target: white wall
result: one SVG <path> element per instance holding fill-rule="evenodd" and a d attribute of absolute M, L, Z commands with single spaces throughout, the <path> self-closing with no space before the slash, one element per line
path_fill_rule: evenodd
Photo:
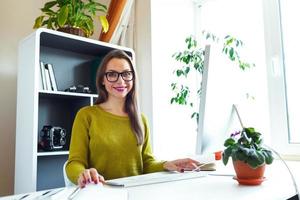
<path fill-rule="evenodd" d="M 0 8 L 0 28 L 1 26 L 0 35 L 0 90 L 1 94 L 0 101 L 0 196 L 12 194 L 14 186 L 13 179 L 14 181 L 15 137 L 16 105 L 16 96 L 17 90 L 16 86 L 17 78 L 17 51 L 18 43 L 20 40 L 34 31 L 32 28 L 35 18 L 40 14 L 39 8 L 43 6 L 45 2 L 50 0 L 28 0 L 24 1 L 14 0 L 2 0 Z M 97 27 L 93 38 L 98 39 L 100 30 Z M 111 0 L 100 0 L 107 5 Z"/>
<path fill-rule="evenodd" d="M 1 2 L 0 13 L 0 27 L 1 25 L 0 38 L 1 42 L 0 49 L 0 86 L 1 90 L 0 107 L 0 177 L 0 196 L 13 193 L 14 168 L 15 130 L 16 106 L 16 92 L 17 70 L 17 48 L 19 40 L 33 31 L 32 26 L 35 16 L 39 15 L 39 10 L 37 8 L 43 3 L 40 1 L 36 2 L 33 0 L 24 1 L 10 0 L 5 0 Z"/>

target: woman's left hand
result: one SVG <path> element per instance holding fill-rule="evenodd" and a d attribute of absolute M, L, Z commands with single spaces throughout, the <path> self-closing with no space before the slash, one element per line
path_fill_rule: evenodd
<path fill-rule="evenodd" d="M 171 161 L 169 161 L 165 162 L 163 166 L 165 170 L 172 171 L 184 172 L 185 170 L 190 171 L 196 169 L 197 167 L 200 163 L 198 161 L 188 158 L 184 158 L 186 159 L 179 159 Z"/>

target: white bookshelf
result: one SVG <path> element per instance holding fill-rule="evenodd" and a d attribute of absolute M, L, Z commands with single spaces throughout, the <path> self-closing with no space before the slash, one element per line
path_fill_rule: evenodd
<path fill-rule="evenodd" d="M 63 175 L 63 164 L 68 158 L 68 152 L 72 126 L 74 118 L 78 110 L 83 106 L 92 105 L 97 97 L 95 82 L 95 74 L 99 63 L 105 54 L 114 49 L 121 49 L 125 51 L 134 58 L 134 53 L 131 49 L 110 44 L 86 38 L 68 34 L 43 28 L 40 28 L 24 39 L 19 43 L 18 60 L 17 108 L 16 132 L 15 171 L 15 194 L 24 193 L 60 187 L 64 186 Z M 58 126 L 64 128 L 67 133 L 67 144 L 65 148 L 57 151 L 45 151 L 39 148 L 38 144 L 40 131 L 44 125 Z M 51 91 L 42 89 L 40 82 L 40 62 L 52 64 L 57 85 L 58 91 Z M 66 92 L 64 90 L 72 86 L 80 85 L 89 86 L 92 92 L 91 94 L 82 93 Z"/>

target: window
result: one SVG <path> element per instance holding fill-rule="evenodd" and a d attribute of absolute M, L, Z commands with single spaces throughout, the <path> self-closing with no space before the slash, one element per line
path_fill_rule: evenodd
<path fill-rule="evenodd" d="M 205 30 L 217 35 L 220 39 L 225 37 L 227 34 L 244 41 L 244 46 L 238 50 L 244 60 L 251 63 L 255 63 L 255 67 L 245 70 L 243 80 L 245 96 L 238 102 L 242 119 L 245 126 L 251 126 L 263 134 L 266 142 L 269 143 L 270 137 L 269 124 L 267 87 L 266 74 L 265 55 L 264 32 L 263 5 L 261 0 L 209 0 L 201 2 L 199 10 L 199 26 L 200 31 Z M 230 76 L 230 74 L 226 74 L 226 76 Z"/>
<path fill-rule="evenodd" d="M 192 34 L 200 34 L 202 30 L 210 31 L 220 37 L 230 34 L 242 40 L 245 44 L 243 55 L 251 62 L 255 63 L 256 67 L 248 71 L 248 80 L 256 80 L 251 82 L 247 91 L 250 95 L 255 97 L 255 103 L 248 111 L 249 115 L 244 115 L 248 122 L 249 126 L 254 126 L 260 131 L 266 134 L 264 139 L 268 140 L 269 136 L 269 128 L 267 98 L 267 88 L 264 44 L 263 9 L 261 0 L 220 0 L 208 1 L 186 0 L 151 0 L 152 43 L 153 97 L 153 141 L 154 153 L 160 158 L 171 158 L 195 153 L 197 126 L 194 119 L 189 118 L 191 114 L 188 108 L 170 104 L 171 91 L 170 84 L 174 76 L 172 72 L 176 63 L 172 57 L 172 54 L 184 48 L 184 41 L 186 37 Z"/>
<path fill-rule="evenodd" d="M 300 108 L 299 104 L 300 100 L 298 92 L 300 92 L 298 88 L 300 84 L 299 73 L 300 75 L 299 60 L 299 52 L 298 48 L 300 44 L 300 39 L 299 37 L 300 33 L 300 29 L 296 25 L 300 17 L 300 13 L 298 11 L 300 7 L 300 2 L 295 0 L 289 1 L 280 1 L 281 21 L 281 29 L 283 41 L 283 47 L 282 51 L 284 56 L 284 66 L 286 97 L 287 105 L 286 103 L 287 110 L 289 137 L 289 143 L 300 143 L 300 134 L 299 132 L 300 128 L 300 124 L 298 120 L 300 117 Z"/>
<path fill-rule="evenodd" d="M 272 142 L 281 154 L 299 154 L 300 150 L 300 139 L 299 128 L 300 128 L 298 120 L 300 115 L 299 97 L 297 87 L 299 84 L 299 78 L 297 77 L 300 71 L 298 67 L 298 47 L 300 43 L 299 35 L 300 31 L 297 27 L 298 20 L 300 16 L 298 10 L 300 7 L 299 1 L 293 0 L 289 1 L 280 0 L 276 1 L 272 1 L 264 2 L 266 39 L 266 53 L 268 72 L 270 115 L 271 124 Z"/>
<path fill-rule="evenodd" d="M 300 154 L 300 136 L 299 132 L 300 126 L 297 121 L 300 117 L 300 108 L 298 104 L 300 100 L 297 89 L 300 79 L 298 78 L 300 70 L 297 64 L 298 51 L 295 49 L 300 46 L 300 29 L 297 29 L 297 23 L 300 16 L 299 12 L 300 4 L 298 0 L 287 1 L 283 0 L 266 1 L 256 0 L 198 0 L 162 0 L 151 0 L 152 23 L 153 89 L 153 144 L 155 154 L 162 158 L 166 158 L 184 155 L 193 154 L 195 150 L 197 127 L 195 122 L 191 119 L 189 109 L 170 104 L 171 91 L 170 84 L 174 77 L 172 73 L 173 67 L 176 63 L 172 57 L 172 54 L 184 48 L 184 39 L 191 34 L 200 34 L 202 30 L 211 32 L 221 38 L 228 34 L 242 40 L 245 45 L 241 53 L 247 61 L 255 63 L 255 67 L 246 72 L 249 84 L 246 92 L 254 98 L 254 102 L 241 112 L 244 123 L 248 126 L 253 126 L 264 135 L 265 142 L 273 147 L 282 154 Z M 163 15 L 160 13 L 168 13 Z"/>
<path fill-rule="evenodd" d="M 160 159 L 172 159 L 178 157 L 195 153 L 196 135 L 196 124 L 194 120 L 190 119 L 190 112 L 188 108 L 181 106 L 171 105 L 170 101 L 172 94 L 170 85 L 174 77 L 173 72 L 176 62 L 172 56 L 174 53 L 183 49 L 185 45 L 184 41 L 187 36 L 195 33 L 195 23 L 194 4 L 192 0 L 151 0 L 151 4 L 152 58 L 152 74 L 153 80 L 152 84 L 153 92 L 153 150 L 155 155 Z"/>

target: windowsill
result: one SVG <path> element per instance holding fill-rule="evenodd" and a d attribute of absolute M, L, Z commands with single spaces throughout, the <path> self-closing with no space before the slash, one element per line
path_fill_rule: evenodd
<path fill-rule="evenodd" d="M 282 158 L 286 161 L 300 161 L 300 155 L 281 155 Z"/>

